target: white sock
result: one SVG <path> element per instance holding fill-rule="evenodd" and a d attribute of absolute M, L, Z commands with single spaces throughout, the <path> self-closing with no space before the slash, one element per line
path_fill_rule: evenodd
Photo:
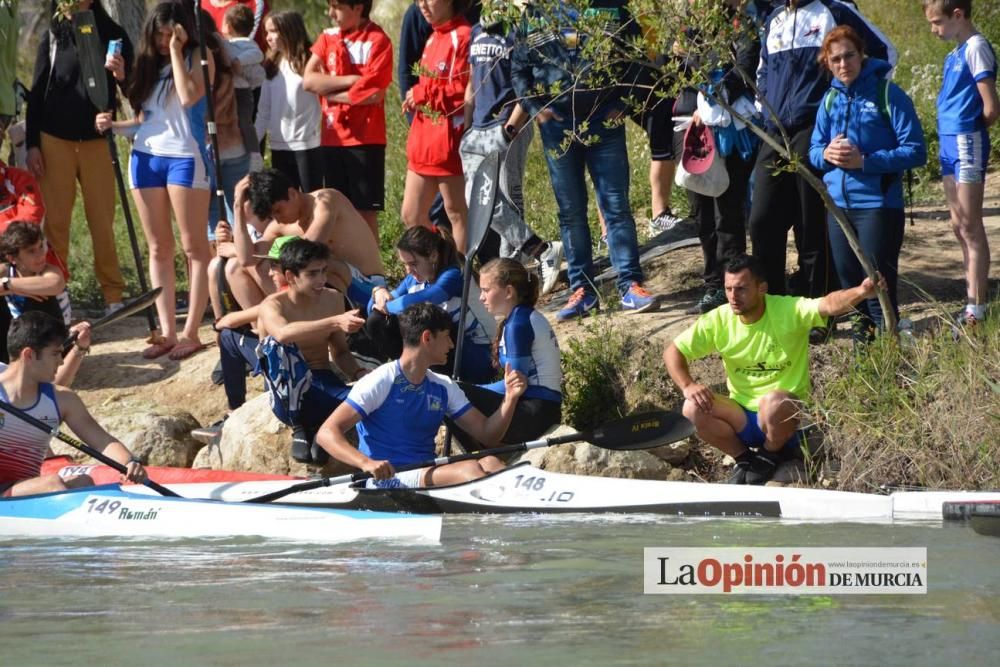
<path fill-rule="evenodd" d="M 964 312 L 968 315 L 972 315 L 976 319 L 981 321 L 985 319 L 985 313 L 986 307 L 982 304 L 967 304 Z"/>

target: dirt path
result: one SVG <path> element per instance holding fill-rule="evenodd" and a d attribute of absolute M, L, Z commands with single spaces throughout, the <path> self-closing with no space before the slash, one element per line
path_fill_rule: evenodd
<path fill-rule="evenodd" d="M 144 348 L 145 320 L 133 317 L 101 333 L 80 372 L 75 387 L 99 419 L 118 416 L 124 411 L 148 412 L 186 410 L 204 425 L 224 415 L 226 404 L 223 389 L 210 383 L 209 375 L 218 358 L 216 346 L 183 362 L 165 360 L 146 361 L 138 354 Z M 902 280 L 900 294 L 902 316 L 912 319 L 918 332 L 929 326 L 941 311 L 920 294 L 925 292 L 952 310 L 957 310 L 963 300 L 964 286 L 961 274 L 961 254 L 942 206 L 915 209 L 915 226 L 908 226 L 900 263 Z M 614 314 L 634 330 L 653 340 L 666 342 L 694 321 L 694 317 L 683 312 L 701 298 L 701 251 L 697 246 L 674 251 L 651 262 L 645 267 L 648 289 L 664 296 L 660 312 L 636 315 Z M 987 230 L 995 258 L 1000 252 L 1000 183 L 993 177 L 985 205 Z M 580 323 L 561 323 L 555 328 L 562 341 L 586 334 Z M 203 341 L 215 340 L 211 328 L 205 325 L 200 332 Z M 263 388 L 259 380 L 250 382 L 250 396 Z M 991 282 L 991 294 L 997 291 L 996 279 Z M 843 339 L 847 331 L 839 331 L 838 338 Z M 996 260 L 991 275 L 997 275 Z"/>

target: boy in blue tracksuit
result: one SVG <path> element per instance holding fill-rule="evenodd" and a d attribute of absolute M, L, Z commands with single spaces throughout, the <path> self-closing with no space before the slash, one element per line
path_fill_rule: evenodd
<path fill-rule="evenodd" d="M 786 0 L 785 4 L 772 10 L 765 23 L 757 81 L 762 99 L 757 101 L 764 114 L 768 132 L 782 142 L 777 122 L 784 127 L 791 141 L 791 149 L 800 156 L 808 153 L 818 106 L 829 85 L 816 59 L 826 34 L 839 25 L 850 25 L 863 39 L 868 55 L 895 63 L 896 55 L 891 43 L 850 4 L 836 0 Z M 770 293 L 819 297 L 829 292 L 828 243 L 822 199 L 805 181 L 793 173 L 775 170 L 776 152 L 765 143 L 757 156 L 749 228 L 754 254 L 763 261 Z M 799 257 L 799 279 L 793 289 L 785 288 L 785 249 L 788 229 L 794 229 Z M 777 117 L 771 118 L 771 109 Z"/>
<path fill-rule="evenodd" d="M 896 291 L 899 253 L 902 245 L 904 227 L 903 172 L 926 163 L 926 148 L 922 128 L 911 100 L 901 88 L 885 79 L 892 66 L 877 58 L 864 58 L 859 43 L 846 39 L 833 39 L 842 29 L 830 33 L 833 50 L 842 49 L 837 58 L 852 57 L 860 64 L 860 73 L 848 84 L 835 76 L 819 107 L 808 156 L 813 166 L 823 173 L 823 179 L 834 202 L 843 209 L 864 251 L 885 278 L 893 308 L 898 309 Z M 829 214 L 828 228 L 833 260 L 842 286 L 860 283 L 865 273 L 837 222 Z M 857 305 L 862 317 L 856 330 L 859 338 L 869 339 L 875 327 L 882 328 L 884 318 L 877 298 L 870 298 Z M 842 142 L 857 149 L 855 161 L 850 167 L 839 166 L 827 159 L 826 151 L 832 145 L 836 151 Z"/>
<path fill-rule="evenodd" d="M 967 288 L 967 305 L 958 319 L 960 324 L 973 325 L 985 317 L 985 305 L 988 299 L 988 281 L 990 252 L 982 217 L 984 183 L 990 146 L 988 129 L 1000 116 L 1000 105 L 996 92 L 997 60 L 993 48 L 972 23 L 972 0 L 924 0 L 923 6 L 933 34 L 943 40 L 955 41 L 959 44 L 945 59 L 942 87 L 937 100 L 940 158 L 944 189 L 950 211 L 953 229 L 962 247 Z"/>

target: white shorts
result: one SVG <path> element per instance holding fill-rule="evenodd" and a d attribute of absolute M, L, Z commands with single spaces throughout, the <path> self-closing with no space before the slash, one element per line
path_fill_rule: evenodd
<path fill-rule="evenodd" d="M 366 483 L 366 488 L 375 489 L 410 488 L 421 488 L 423 474 L 429 468 L 419 468 L 421 469 L 410 470 L 398 473 L 394 477 L 384 480 L 376 480 L 369 478 Z"/>

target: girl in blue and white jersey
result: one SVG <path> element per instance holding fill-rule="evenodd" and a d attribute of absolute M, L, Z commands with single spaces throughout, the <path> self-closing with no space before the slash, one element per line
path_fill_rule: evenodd
<path fill-rule="evenodd" d="M 196 50 L 198 43 L 191 9 L 179 2 L 162 2 L 152 9 L 143 28 L 141 45 L 127 93 L 130 102 L 137 115 L 136 120 L 112 122 L 109 114 L 99 114 L 96 125 L 101 132 L 109 128 L 126 133 L 135 133 L 129 168 L 132 192 L 149 246 L 151 286 L 164 288 L 156 302 L 162 333 L 143 353 L 144 358 L 155 358 L 167 354 L 174 360 L 184 359 L 204 348 L 198 338 L 198 331 L 208 300 L 207 266 L 211 257 L 205 227 L 209 202 L 209 186 L 205 134 L 205 84 Z M 189 269 L 190 305 L 184 328 L 179 336 L 176 330 L 174 243 L 171 212 L 176 220 Z M 208 57 L 209 77 L 213 76 L 215 66 L 210 51 Z"/>
<path fill-rule="evenodd" d="M 539 277 L 514 259 L 499 258 L 488 262 L 480 271 L 480 300 L 491 315 L 502 319 L 492 350 L 493 364 L 499 369 L 512 368 L 526 375 L 528 387 L 518 403 L 511 425 L 503 438 L 504 443 L 514 443 L 536 439 L 561 422 L 561 356 L 556 336 L 547 319 L 534 308 L 539 295 Z M 487 416 L 500 407 L 505 391 L 503 380 L 479 386 L 459 383 L 471 403 Z"/>
<path fill-rule="evenodd" d="M 446 230 L 439 228 L 435 231 L 423 226 L 416 226 L 406 230 L 397 243 L 397 252 L 407 271 L 407 277 L 391 291 L 384 287 L 375 287 L 369 307 L 368 332 L 381 347 L 386 359 L 398 358 L 403 346 L 395 318 L 411 304 L 426 302 L 441 306 L 451 314 L 454 323 L 453 340 L 457 340 L 456 335 L 460 312 L 463 287 L 463 277 L 459 255 L 452 237 Z M 491 359 L 491 340 L 481 321 L 471 309 L 466 316 L 460 378 L 472 382 L 488 382 L 498 376 Z M 453 352 L 446 367 L 433 370 L 451 375 L 454 363 Z"/>

